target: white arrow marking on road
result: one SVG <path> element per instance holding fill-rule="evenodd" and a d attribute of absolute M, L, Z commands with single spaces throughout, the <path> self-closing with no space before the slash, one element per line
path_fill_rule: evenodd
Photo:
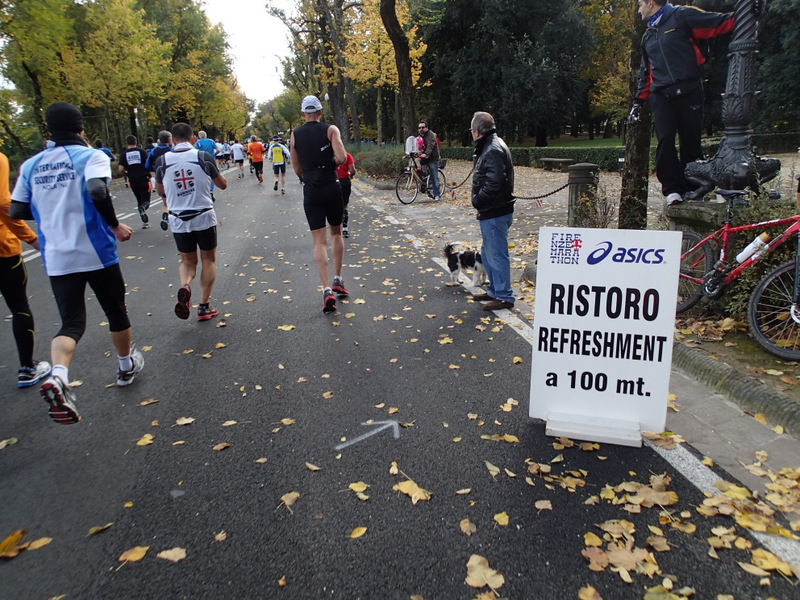
<path fill-rule="evenodd" d="M 362 423 L 361 426 L 376 425 L 377 427 L 371 431 L 352 439 L 338 445 L 334 449 L 338 451 L 349 446 L 368 438 L 388 428 L 393 428 L 393 434 L 395 439 L 399 439 L 400 435 L 399 426 L 399 422 L 394 420 L 390 420 L 386 421 L 377 421 L 370 423 Z"/>

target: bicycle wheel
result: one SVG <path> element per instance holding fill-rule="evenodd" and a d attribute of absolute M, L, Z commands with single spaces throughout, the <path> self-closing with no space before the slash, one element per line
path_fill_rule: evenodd
<path fill-rule="evenodd" d="M 753 291 L 748 304 L 748 323 L 754 339 L 767 351 L 783 359 L 793 361 L 800 360 L 800 325 L 792 316 L 792 299 L 794 286 L 795 264 L 793 259 L 780 265 L 765 275 Z"/>
<path fill-rule="evenodd" d="M 686 277 L 692 277 L 702 280 L 705 274 L 713 268 L 713 252 L 710 244 L 706 242 L 690 253 L 685 254 L 691 249 L 702 241 L 703 236 L 693 231 L 684 231 L 681 247 L 681 257 L 676 313 L 681 313 L 696 305 L 703 296 L 703 285 Z"/>
<path fill-rule="evenodd" d="M 440 169 L 438 170 L 439 188 L 439 197 L 442 197 L 447 191 L 447 187 L 445 175 L 443 171 Z"/>
<path fill-rule="evenodd" d="M 410 204 L 416 199 L 418 192 L 418 187 L 415 178 L 411 172 L 402 172 L 398 178 L 396 184 L 396 194 L 401 203 L 406 204 Z"/>

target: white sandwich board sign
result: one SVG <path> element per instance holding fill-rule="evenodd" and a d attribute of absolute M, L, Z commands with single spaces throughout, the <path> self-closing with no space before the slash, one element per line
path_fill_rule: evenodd
<path fill-rule="evenodd" d="M 547 420 L 547 435 L 634 446 L 641 446 L 641 431 L 662 432 L 665 427 L 682 233 L 673 231 L 645 231 L 546 227 L 540 229 L 539 240 L 529 416 Z"/>

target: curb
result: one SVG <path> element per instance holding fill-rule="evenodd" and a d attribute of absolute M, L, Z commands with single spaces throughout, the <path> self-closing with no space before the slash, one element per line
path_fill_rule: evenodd
<path fill-rule="evenodd" d="M 737 371 L 733 367 L 708 357 L 693 349 L 679 342 L 675 342 L 673 346 L 672 366 L 729 397 L 748 412 L 764 414 L 770 423 L 783 426 L 785 431 L 800 440 L 800 403 Z"/>
<path fill-rule="evenodd" d="M 357 176 L 358 180 L 360 180 L 372 186 L 377 189 L 384 190 L 395 190 L 395 184 L 391 183 L 386 183 L 373 180 L 359 173 Z"/>

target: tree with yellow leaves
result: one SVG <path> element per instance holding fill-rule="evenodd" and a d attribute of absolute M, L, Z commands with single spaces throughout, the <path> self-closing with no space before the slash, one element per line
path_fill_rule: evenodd
<path fill-rule="evenodd" d="M 399 93 L 399 82 L 394 48 L 383 26 L 380 13 L 380 0 L 363 0 L 345 51 L 346 64 L 345 75 L 354 81 L 374 89 L 376 94 L 376 118 L 378 139 L 385 137 L 383 132 L 382 93 L 387 88 Z M 396 14 L 401 27 L 405 30 L 410 46 L 411 72 L 413 85 L 418 85 L 421 70 L 421 59 L 427 47 L 419 36 L 416 25 L 412 25 L 408 5 L 401 1 L 396 8 Z"/>

